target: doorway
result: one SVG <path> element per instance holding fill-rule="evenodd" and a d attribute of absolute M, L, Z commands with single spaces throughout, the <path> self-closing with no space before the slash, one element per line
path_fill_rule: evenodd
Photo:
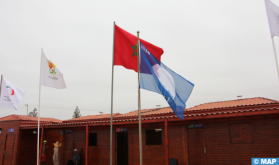
<path fill-rule="evenodd" d="M 122 133 L 117 133 L 117 165 L 128 165 L 128 133 L 126 132 Z"/>
<path fill-rule="evenodd" d="M 205 138 L 205 134 L 204 129 L 200 128 L 196 128 L 198 129 L 188 129 L 189 155 L 189 165 L 206 165 L 206 151 Z"/>
<path fill-rule="evenodd" d="M 74 146 L 73 148 L 73 134 L 71 133 L 72 134 L 65 133 L 64 136 L 64 153 L 63 158 L 65 163 L 66 162 L 72 158 Z"/>
<path fill-rule="evenodd" d="M 3 165 L 8 165 L 12 164 L 13 152 L 14 147 L 14 143 L 15 135 L 13 134 L 7 134 L 6 137 L 4 147 Z"/>

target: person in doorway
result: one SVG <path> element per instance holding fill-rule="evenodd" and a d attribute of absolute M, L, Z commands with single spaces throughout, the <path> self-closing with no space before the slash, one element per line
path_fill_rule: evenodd
<path fill-rule="evenodd" d="M 74 151 L 74 153 L 72 157 L 72 159 L 67 162 L 67 165 L 78 165 L 80 161 L 80 156 L 77 149 L 72 150 Z"/>
<path fill-rule="evenodd" d="M 53 163 L 55 165 L 60 165 L 60 148 L 62 144 L 62 142 L 61 144 L 58 140 L 57 142 L 52 144 L 54 144 L 54 148 Z"/>
<path fill-rule="evenodd" d="M 43 145 L 42 158 L 41 156 L 42 160 L 42 165 L 45 165 L 46 161 L 46 158 L 49 152 L 49 146 L 47 144 L 47 140 L 45 140 L 43 141 Z"/>

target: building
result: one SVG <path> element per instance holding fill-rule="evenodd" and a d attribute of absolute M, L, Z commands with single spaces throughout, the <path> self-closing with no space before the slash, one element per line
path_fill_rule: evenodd
<path fill-rule="evenodd" d="M 211 165 L 215 164 L 238 165 L 251 164 L 251 158 L 260 157 L 279 157 L 279 131 L 278 127 L 279 111 L 279 101 L 258 97 L 256 98 L 242 99 L 227 101 L 207 103 L 190 108 L 184 111 L 185 120 L 178 119 L 170 108 L 159 108 L 142 110 L 142 131 L 143 153 L 143 164 L 154 165 L 168 164 L 168 159 L 176 159 L 179 165 Z M 110 114 L 103 115 L 85 116 L 80 118 L 61 121 L 53 119 L 42 118 L 40 140 L 40 145 L 44 139 L 49 142 L 50 150 L 47 160 L 47 165 L 52 165 L 53 144 L 58 140 L 62 142 L 61 153 L 61 164 L 65 164 L 71 158 L 73 149 L 77 148 L 82 158 L 82 164 L 87 165 L 91 164 L 98 165 L 110 164 Z M 5 156 L 0 151 L 0 161 L 4 165 L 36 165 L 36 152 L 37 140 L 36 127 L 36 118 L 33 120 L 22 116 L 12 115 L 6 117 L 0 118 L 1 140 L 1 146 L 6 152 Z M 139 146 L 138 115 L 137 111 L 133 111 L 125 114 L 114 114 L 113 119 L 113 165 L 130 165 L 139 164 Z M 13 133 L 7 130 L 9 130 L 14 129 Z M 5 118 L 11 118 L 7 121 Z"/>

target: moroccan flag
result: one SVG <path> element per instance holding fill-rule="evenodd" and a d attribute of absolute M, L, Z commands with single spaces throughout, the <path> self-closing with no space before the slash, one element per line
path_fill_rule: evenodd
<path fill-rule="evenodd" d="M 115 31 L 114 50 L 114 65 L 120 65 L 128 69 L 131 69 L 137 72 L 138 71 L 137 58 L 138 53 L 137 46 L 137 37 L 124 30 L 116 25 L 115 26 Z M 156 58 L 160 61 L 161 60 L 161 56 L 164 52 L 162 48 L 156 46 L 148 42 L 141 39 L 140 38 L 140 42 L 144 44 L 145 46 L 153 55 Z"/>
<path fill-rule="evenodd" d="M 3 77 L 1 86 L 0 101 L 0 105 L 1 107 L 5 107 L 13 109 L 18 110 L 17 105 L 18 107 L 19 102 L 22 98 L 25 95 L 26 91 L 20 89 L 14 85 L 12 84 L 7 80 Z"/>

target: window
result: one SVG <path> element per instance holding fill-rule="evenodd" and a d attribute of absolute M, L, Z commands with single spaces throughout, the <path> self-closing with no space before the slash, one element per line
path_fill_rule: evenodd
<path fill-rule="evenodd" d="M 97 146 L 97 133 L 89 133 L 89 146 Z"/>
<path fill-rule="evenodd" d="M 0 134 L 2 134 L 2 128 L 0 128 Z"/>
<path fill-rule="evenodd" d="M 252 128 L 251 123 L 243 123 L 241 124 L 231 124 L 229 125 L 230 133 L 230 142 L 233 143 L 252 143 Z"/>
<path fill-rule="evenodd" d="M 162 129 L 149 129 L 147 130 L 146 131 L 146 145 L 162 145 Z"/>

